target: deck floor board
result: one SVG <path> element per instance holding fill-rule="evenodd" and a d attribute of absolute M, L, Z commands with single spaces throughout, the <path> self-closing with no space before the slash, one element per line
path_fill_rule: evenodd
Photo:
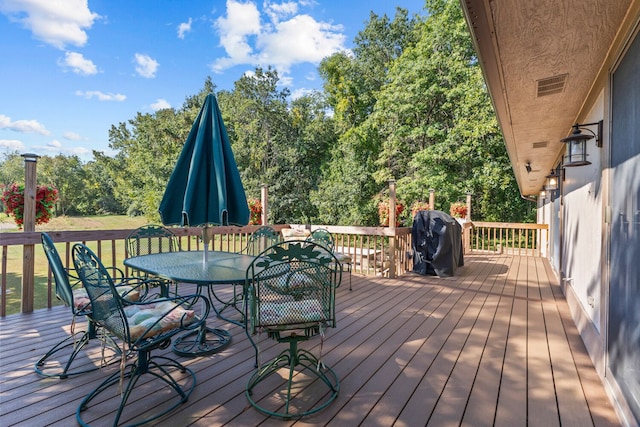
<path fill-rule="evenodd" d="M 328 330 L 324 341 L 315 339 L 300 345 L 318 354 L 322 348 L 322 360 L 339 375 L 341 389 L 337 400 L 318 414 L 299 420 L 284 421 L 265 416 L 250 406 L 243 391 L 254 368 L 254 350 L 243 328 L 212 318 L 209 324 L 229 329 L 233 337 L 231 345 L 219 353 L 206 357 L 186 358 L 173 355 L 169 349 L 158 351 L 176 358 L 195 372 L 198 384 L 187 402 L 153 424 L 160 426 L 262 425 L 331 426 L 353 425 L 376 426 L 537 426 L 616 426 L 620 424 L 583 345 L 551 267 L 545 259 L 515 255 L 477 254 L 465 256 L 465 266 L 458 269 L 454 277 L 442 278 L 409 274 L 393 279 L 353 275 L 352 292 L 345 284 L 337 290 L 337 328 Z M 117 364 L 65 380 L 40 378 L 32 369 L 37 358 L 70 333 L 71 315 L 67 308 L 60 307 L 28 313 L 0 318 L 0 426 L 74 426 L 77 404 L 110 373 L 119 371 Z M 145 411 L 152 400 L 160 396 L 150 378 L 143 378 L 140 389 L 143 395 L 129 404 L 130 411 Z M 263 335 L 257 336 L 262 362 L 272 358 L 284 348 Z M 95 425 L 107 425 L 112 415 L 104 404 L 101 410 L 91 411 L 87 419 Z M 80 359 L 84 367 L 99 364 L 100 346 L 94 343 Z M 318 387 L 314 382 L 300 391 L 313 400 Z M 76 319 L 75 330 L 86 328 L 85 320 Z M 189 293 L 196 287 L 182 284 L 179 291 Z M 114 402 L 118 396 L 104 396 Z"/>

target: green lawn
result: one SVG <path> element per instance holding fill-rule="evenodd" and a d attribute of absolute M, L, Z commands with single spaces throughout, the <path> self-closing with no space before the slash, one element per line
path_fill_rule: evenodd
<path fill-rule="evenodd" d="M 96 229 L 131 229 L 136 228 L 149 222 L 145 217 L 131 217 L 123 215 L 104 215 L 102 216 L 74 217 L 68 216 L 55 217 L 47 224 L 36 226 L 36 231 L 50 231 Z M 3 212 L 0 216 L 0 223 L 9 229 L 2 231 L 19 231 L 15 226 L 15 222 Z"/>
<path fill-rule="evenodd" d="M 36 231 L 50 231 L 96 229 L 133 229 L 150 222 L 143 217 L 113 216 L 92 216 L 90 217 L 56 217 L 48 224 L 36 226 Z M 6 310 L 7 314 L 18 313 L 21 307 L 22 246 L 11 246 L 8 251 L 7 268 L 7 293 Z M 41 246 L 37 244 L 35 256 L 35 288 L 34 309 L 47 307 L 48 292 L 47 287 L 47 280 L 48 264 Z M 5 214 L 0 214 L 2 227 L 1 232 L 20 232 L 16 227 L 9 227 L 14 224 L 11 218 L 7 218 Z M 59 251 L 64 251 L 64 244 L 56 245 Z M 55 296 L 55 290 L 52 300 L 55 305 L 59 303 Z M 124 253 L 117 258 L 124 259 Z"/>

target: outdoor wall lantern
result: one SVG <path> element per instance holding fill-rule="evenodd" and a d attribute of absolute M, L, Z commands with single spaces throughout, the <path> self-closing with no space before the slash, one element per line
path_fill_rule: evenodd
<path fill-rule="evenodd" d="M 573 133 L 560 141 L 567 144 L 567 153 L 562 167 L 570 167 L 588 165 L 592 163 L 587 160 L 586 142 L 595 137 L 597 147 L 602 147 L 603 120 L 598 122 L 581 124 L 577 123 L 573 125 Z M 587 128 L 587 126 L 597 126 L 597 134 Z M 583 134 L 581 133 L 581 128 L 591 133 L 593 135 Z"/>
<path fill-rule="evenodd" d="M 544 190 L 551 192 L 557 191 L 559 188 L 559 181 L 560 175 L 555 171 L 557 170 L 552 169 L 550 174 L 546 176 L 545 187 L 544 185 Z"/>

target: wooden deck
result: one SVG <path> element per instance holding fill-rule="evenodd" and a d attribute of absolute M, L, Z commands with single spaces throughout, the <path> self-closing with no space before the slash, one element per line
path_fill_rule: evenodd
<path fill-rule="evenodd" d="M 197 385 L 188 402 L 154 424 L 165 426 L 263 425 L 410 426 L 426 425 L 507 426 L 597 426 L 620 425 L 570 317 L 568 308 L 547 261 L 541 258 L 493 255 L 471 255 L 452 279 L 409 274 L 394 280 L 353 275 L 353 292 L 343 285 L 338 292 L 338 327 L 328 331 L 322 349 L 324 362 L 335 370 L 341 381 L 340 396 L 330 407 L 308 418 L 287 422 L 265 417 L 249 406 L 243 391 L 253 368 L 253 353 L 241 327 L 229 326 L 234 338 L 231 346 L 216 355 L 192 359 L 175 357 L 197 373 Z M 34 361 L 69 332 L 69 310 L 59 307 L 26 315 L 15 315 L 0 319 L 0 426 L 74 426 L 77 403 L 109 373 L 119 369 L 117 365 L 64 380 L 39 378 L 33 371 Z M 262 335 L 260 342 L 263 361 L 283 348 Z M 157 394 L 150 385 L 150 395 L 133 403 L 130 408 L 144 412 Z M 92 425 L 109 425 L 110 414 L 91 413 Z M 96 344 L 90 357 L 81 358 L 88 363 L 98 363 L 100 348 Z M 319 352 L 319 338 L 304 344 Z"/>

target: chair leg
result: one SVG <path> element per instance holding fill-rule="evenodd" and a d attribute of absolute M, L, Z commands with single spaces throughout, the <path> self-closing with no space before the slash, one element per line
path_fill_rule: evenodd
<path fill-rule="evenodd" d="M 152 357 L 145 351 L 139 351 L 137 360 L 125 366 L 123 373 L 119 370 L 108 377 L 95 389 L 84 398 L 78 407 L 76 413 L 77 422 L 82 426 L 89 426 L 82 418 L 83 413 L 92 407 L 91 402 L 103 392 L 120 384 L 121 377 L 127 381 L 121 395 L 118 407 L 115 412 L 114 426 L 118 425 L 128 401 L 139 379 L 145 374 L 149 374 L 164 382 L 172 391 L 173 396 L 167 406 L 143 419 L 131 417 L 128 425 L 135 426 L 141 425 L 157 419 L 172 411 L 187 400 L 195 387 L 196 381 L 195 373 L 190 369 L 172 359 L 160 356 Z M 186 373 L 188 377 L 182 380 L 186 386 L 181 385 L 171 374 L 171 370 L 177 370 L 182 373 Z M 101 399 L 94 405 L 104 411 L 104 403 Z M 160 391 L 160 387 L 154 385 L 154 390 Z"/>
<path fill-rule="evenodd" d="M 289 348 L 280 353 L 273 361 L 256 371 L 249 380 L 245 394 L 250 404 L 259 411 L 268 415 L 282 418 L 286 420 L 302 417 L 313 414 L 325 408 L 338 397 L 339 389 L 339 381 L 334 371 L 323 364 L 311 353 L 305 350 L 298 349 L 296 340 L 291 340 Z M 268 396 L 262 395 L 254 398 L 254 390 L 256 386 L 273 374 L 285 368 L 289 371 L 286 390 L 283 404 L 276 408 L 267 408 L 258 402 Z M 315 379 L 324 383 L 328 390 L 328 394 L 324 392 L 324 398 L 311 406 L 299 406 L 298 401 L 302 402 L 302 392 L 291 393 L 297 375 L 303 372 L 312 374 Z M 284 389 L 284 383 L 276 389 L 275 395 L 279 395 L 279 391 Z M 263 401 L 273 401 L 268 398 Z"/>
<path fill-rule="evenodd" d="M 97 370 L 100 366 L 91 365 L 89 368 L 77 370 L 72 369 L 72 365 L 78 355 L 92 340 L 98 337 L 95 325 L 92 321 L 89 321 L 89 327 L 87 331 L 79 331 L 69 336 L 57 344 L 39 359 L 35 362 L 34 370 L 37 374 L 47 378 L 56 377 L 61 379 L 65 379 L 69 377 Z M 114 353 L 104 364 L 108 365 L 117 361 L 121 355 L 121 351 L 110 336 L 103 337 L 107 341 L 107 345 Z M 54 363 L 50 360 L 56 355 L 64 355 L 63 351 L 72 346 L 71 352 L 62 369 L 59 363 Z"/>

